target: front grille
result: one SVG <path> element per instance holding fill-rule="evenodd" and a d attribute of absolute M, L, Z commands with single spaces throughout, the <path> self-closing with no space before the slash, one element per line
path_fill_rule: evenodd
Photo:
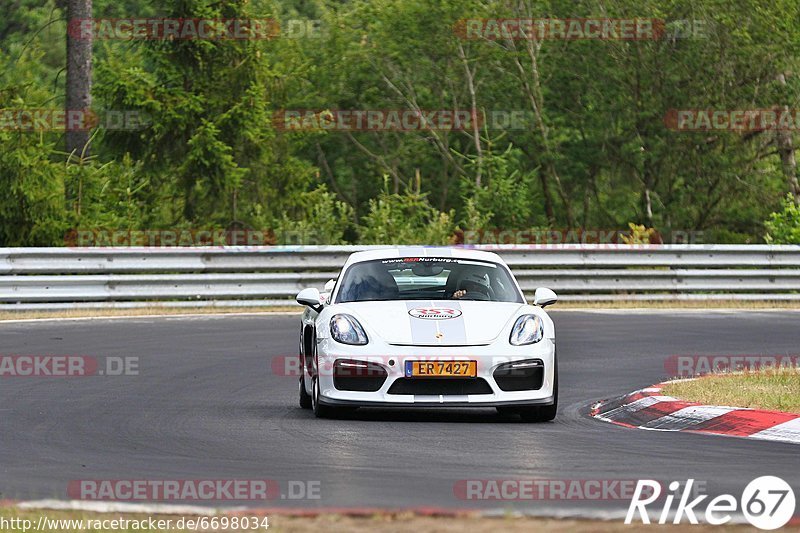
<path fill-rule="evenodd" d="M 537 390 L 542 387 L 544 375 L 544 365 L 541 359 L 533 359 L 531 360 L 517 361 L 501 365 L 494 371 L 493 376 L 499 388 L 505 392 L 516 391 Z"/>
<path fill-rule="evenodd" d="M 370 392 L 376 392 L 382 387 L 388 375 L 387 371 L 383 367 L 376 363 L 351 360 L 337 360 L 334 365 L 334 387 L 338 390 L 347 391 Z"/>
<path fill-rule="evenodd" d="M 387 394 L 422 395 L 459 395 L 492 394 L 492 390 L 488 383 L 482 378 L 399 378 L 393 383 Z"/>

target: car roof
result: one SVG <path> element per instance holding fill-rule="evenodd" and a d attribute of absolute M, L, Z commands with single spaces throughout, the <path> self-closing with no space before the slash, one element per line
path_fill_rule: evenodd
<path fill-rule="evenodd" d="M 413 257 L 442 257 L 488 261 L 505 265 L 501 257 L 495 253 L 463 247 L 410 246 L 371 249 L 352 253 L 346 263 L 346 267 L 354 263 L 374 260 Z"/>

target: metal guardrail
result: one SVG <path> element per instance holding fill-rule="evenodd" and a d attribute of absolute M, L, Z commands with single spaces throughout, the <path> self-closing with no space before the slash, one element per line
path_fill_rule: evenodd
<path fill-rule="evenodd" d="M 270 247 L 166 248 L 0 248 L 0 309 L 48 309 L 90 307 L 144 307 L 263 306 L 288 304 L 299 290 L 310 285 L 319 287 L 335 276 L 351 252 L 376 247 L 356 246 L 334 246 Z M 524 291 L 530 295 L 538 286 L 549 286 L 565 300 L 764 299 L 773 300 L 800 300 L 800 246 L 664 245 L 627 246 L 623 245 L 474 246 L 499 253 L 513 270 Z"/>

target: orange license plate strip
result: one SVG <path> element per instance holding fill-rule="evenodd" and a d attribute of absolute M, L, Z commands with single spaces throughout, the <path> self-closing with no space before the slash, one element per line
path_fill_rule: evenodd
<path fill-rule="evenodd" d="M 406 361 L 406 377 L 456 377 L 473 378 L 477 376 L 477 361 Z"/>

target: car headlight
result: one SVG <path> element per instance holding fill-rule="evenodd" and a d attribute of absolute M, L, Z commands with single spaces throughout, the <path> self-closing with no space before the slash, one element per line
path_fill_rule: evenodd
<path fill-rule="evenodd" d="M 533 344 L 542 340 L 544 334 L 543 329 L 543 322 L 537 315 L 524 315 L 518 318 L 512 329 L 509 341 L 511 344 L 516 346 Z"/>
<path fill-rule="evenodd" d="M 356 345 L 364 345 L 368 343 L 368 339 L 361 325 L 353 316 L 345 314 L 337 314 L 332 317 L 330 323 L 330 329 L 333 339 L 343 344 Z"/>

